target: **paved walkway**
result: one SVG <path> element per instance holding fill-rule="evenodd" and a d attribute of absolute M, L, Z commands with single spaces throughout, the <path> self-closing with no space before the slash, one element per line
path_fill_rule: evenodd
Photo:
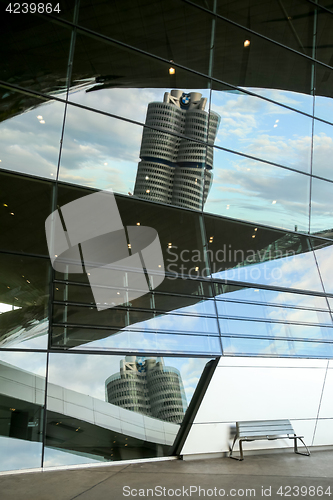
<path fill-rule="evenodd" d="M 211 498 L 231 497 L 238 498 L 262 498 L 269 497 L 273 499 L 296 498 L 316 499 L 321 498 L 326 500 L 333 499 L 333 451 L 313 451 L 310 457 L 298 456 L 289 450 L 282 453 L 263 455 L 248 455 L 242 463 L 226 458 L 189 461 L 176 460 L 161 462 L 126 464 L 61 471 L 53 471 L 6 475 L 0 476 L 0 500 L 115 500 L 139 498 Z"/>

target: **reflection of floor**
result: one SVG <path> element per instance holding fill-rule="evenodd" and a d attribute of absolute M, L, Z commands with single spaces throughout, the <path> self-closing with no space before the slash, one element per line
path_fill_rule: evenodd
<path fill-rule="evenodd" d="M 327 491 L 329 485 L 332 489 L 333 451 L 324 451 L 312 452 L 311 457 L 299 456 L 288 450 L 281 453 L 262 455 L 248 455 L 243 462 L 236 462 L 228 458 L 186 461 L 175 460 L 159 462 L 101 466 L 79 470 L 56 471 L 40 474 L 24 474 L 0 477 L 0 489 L 4 500 L 21 498 L 37 500 L 67 500 L 78 497 L 82 500 L 99 500 L 123 498 L 128 491 L 133 490 L 129 498 L 135 495 L 138 497 L 141 489 L 145 494 L 144 498 L 158 495 L 147 494 L 147 489 L 161 488 L 152 491 L 161 492 L 161 498 L 172 497 L 172 491 L 181 498 L 203 498 L 205 489 L 206 496 L 219 497 L 219 491 L 225 489 L 225 496 L 264 498 L 269 495 L 272 499 L 284 498 L 281 493 L 288 493 L 287 486 L 296 493 L 299 486 L 299 498 L 319 498 L 321 491 Z M 280 495 L 276 493 L 282 485 Z M 255 491 L 255 495 L 249 491 L 245 494 L 250 489 Z M 203 488 L 199 497 L 199 487 Z M 327 493 L 323 498 L 330 498 Z"/>

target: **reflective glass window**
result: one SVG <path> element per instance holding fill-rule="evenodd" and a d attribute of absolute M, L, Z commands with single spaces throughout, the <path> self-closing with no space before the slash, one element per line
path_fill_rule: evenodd
<path fill-rule="evenodd" d="M 142 132 L 142 127 L 91 111 L 69 105 L 67 112 L 66 123 L 59 175 L 59 180 L 71 183 L 102 189 L 112 189 L 117 192 L 125 193 L 133 191 L 139 155 Z"/>
<path fill-rule="evenodd" d="M 296 357 L 319 358 L 326 358 L 332 356 L 332 343 L 326 343 L 293 341 L 258 339 L 249 339 L 225 337 L 223 340 L 223 344 L 224 354 L 233 355 L 254 355 L 274 357 Z"/>
<path fill-rule="evenodd" d="M 45 220 L 51 212 L 52 186 L 51 183 L 22 176 L 9 174 L 4 172 L 0 172 L 0 210 L 1 236 L 0 248 L 3 250 L 36 254 L 48 255 L 45 233 Z"/>
<path fill-rule="evenodd" d="M 229 284 L 215 283 L 214 286 L 216 299 L 230 301 L 252 303 L 274 304 L 282 306 L 302 308 L 308 310 L 313 309 L 321 311 L 326 311 L 328 310 L 326 298 L 320 296 L 304 294 L 305 293 L 292 293 L 285 291 L 274 290 L 233 285 Z"/>
<path fill-rule="evenodd" d="M 179 64 L 190 67 L 202 73 L 208 74 L 209 54 L 211 43 L 211 33 L 212 23 L 211 16 L 185 3 L 174 0 L 167 2 L 158 3 L 152 0 L 136 5 L 130 0 L 108 4 L 100 4 L 92 15 L 90 2 L 86 0 L 81 3 L 79 21 L 81 25 L 127 44 L 168 60 L 172 60 Z M 116 59 L 117 66 L 123 62 Z M 124 75 L 120 71 L 117 75 Z"/>
<path fill-rule="evenodd" d="M 311 204 L 311 209 L 310 230 L 311 234 L 319 235 L 325 238 L 332 238 L 333 216 L 331 200 L 333 191 L 333 183 L 318 179 L 312 177 Z"/>
<path fill-rule="evenodd" d="M 50 265 L 47 259 L 43 259 L 0 253 L 0 347 L 13 348 L 46 348 L 48 331 L 48 309 L 49 291 Z"/>
<path fill-rule="evenodd" d="M 305 3 L 300 0 L 286 3 L 270 2 L 259 4 L 255 0 L 251 0 L 245 4 L 239 1 L 219 3 L 217 5 L 217 14 L 225 17 L 239 24 L 271 39 L 283 44 L 309 56 L 312 56 L 314 22 L 313 15 L 315 7 L 309 3 Z M 244 40 L 251 37 L 251 33 L 248 38 L 244 29 Z M 251 20 L 249 25 L 249 11 L 251 14 Z"/>
<path fill-rule="evenodd" d="M 221 122 L 217 134 L 216 145 L 257 158 L 304 172 L 310 173 L 311 149 L 312 118 L 303 114 L 255 96 L 239 91 L 217 90 L 212 92 L 211 109 L 221 116 Z M 216 159 L 215 166 L 224 170 L 221 178 L 225 176 L 226 164 Z M 269 169 L 269 165 L 263 165 L 267 170 L 267 175 L 274 175 L 273 169 Z M 276 176 L 281 179 L 289 173 L 276 172 Z M 252 175 L 255 165 L 252 161 Z M 258 89 L 249 89 L 255 93 Z M 215 151 L 216 157 L 219 151 Z M 245 166 L 245 160 L 241 164 Z M 251 166 L 249 161 L 247 168 Z M 273 99 L 274 95 L 269 98 Z"/>
<path fill-rule="evenodd" d="M 145 124 L 148 105 L 153 102 L 165 103 L 165 93 L 177 88 L 183 92 L 201 92 L 205 98 L 209 98 L 209 80 L 204 77 L 174 66 L 168 57 L 166 62 L 155 59 L 103 39 L 92 38 L 78 31 L 76 39 L 70 97 L 70 101 L 137 122 Z M 91 133 L 95 124 L 93 118 L 84 123 Z M 180 55 L 178 46 L 176 55 Z M 166 115 L 160 117 L 165 121 Z M 132 7 L 127 14 L 133 11 Z M 206 64 L 206 60 L 201 61 Z"/>
<path fill-rule="evenodd" d="M 299 309 L 280 307 L 276 307 L 265 305 L 260 305 L 243 303 L 226 301 L 225 302 L 217 301 L 217 307 L 219 316 L 224 317 L 237 317 L 250 318 L 265 319 L 269 321 L 297 322 L 304 323 L 308 323 L 327 324 L 333 326 L 331 317 L 329 313 L 330 312 Z"/>
<path fill-rule="evenodd" d="M 333 274 L 332 263 L 333 247 L 330 243 L 320 248 L 315 249 L 315 255 L 321 277 L 323 281 L 323 285 L 326 292 L 332 294 L 333 292 Z"/>
<path fill-rule="evenodd" d="M 150 279 L 152 287 L 157 291 L 170 290 L 175 287 L 174 280 L 178 275 L 185 278 L 190 272 L 194 278 L 200 276 L 200 271 L 206 268 L 199 215 L 195 212 L 177 209 L 158 204 L 141 201 L 133 197 L 116 196 L 116 202 L 124 228 L 142 226 L 155 229 L 158 235 L 163 258 L 156 268 L 156 274 L 161 268 L 161 275 L 155 275 L 155 271 L 150 271 Z M 59 186 L 58 204 L 60 207 L 74 199 L 90 194 L 92 192 L 64 186 Z M 199 290 L 199 284 L 194 285 L 184 279 L 178 282 L 182 282 L 179 289 L 186 287 Z M 70 277 L 70 281 L 89 282 L 84 274 L 77 274 Z M 163 273 L 163 265 L 166 274 L 170 274 L 172 279 L 165 279 L 162 284 L 157 286 L 157 283 L 161 283 L 160 277 Z M 56 278 L 62 280 L 65 276 L 61 273 L 56 273 Z M 96 218 L 101 217 L 100 212 L 96 211 Z M 124 286 L 119 282 L 116 286 Z M 149 267 L 149 261 L 145 264 Z M 137 268 L 140 275 L 141 270 Z"/>
<path fill-rule="evenodd" d="M 138 458 L 144 458 L 167 455 L 173 443 L 192 397 L 208 359 L 130 356 L 109 355 L 105 356 L 76 354 L 50 354 L 48 386 L 47 419 L 47 433 L 44 465 L 63 465 L 109 461 Z"/>
<path fill-rule="evenodd" d="M 132 331 L 128 329 L 119 332 L 101 328 L 99 329 L 83 325 L 79 327 L 74 327 L 70 326 L 66 327 L 54 326 L 52 333 L 52 347 L 57 348 L 65 347 L 71 348 L 101 350 L 128 351 L 142 353 L 161 353 L 194 354 L 221 355 L 221 347 L 220 340 L 218 336 L 209 335 L 169 333 L 163 333 Z"/>
<path fill-rule="evenodd" d="M 214 49 L 214 67 L 213 76 L 223 82 L 227 82 L 233 85 L 248 88 L 256 88 L 258 93 L 258 87 L 272 89 L 284 89 L 310 95 L 311 87 L 311 61 L 289 50 L 233 25 L 221 19 L 217 19 Z M 283 71 L 276 69 L 283 67 Z"/>
<path fill-rule="evenodd" d="M 52 95 L 65 90 L 71 34 L 69 29 L 58 24 L 49 22 L 48 16 L 33 15 L 38 9 L 38 4 L 33 3 L 29 4 L 18 3 L 15 5 L 11 3 L 3 5 L 0 35 L 1 42 L 0 57 L 3 62 L 0 75 L 1 80 L 23 87 Z M 40 11 L 45 8 L 47 4 L 43 2 L 43 7 L 39 7 Z M 5 10 L 8 5 L 12 8 L 12 12 Z"/>
<path fill-rule="evenodd" d="M 295 339 L 326 340 L 333 341 L 333 328 L 321 326 L 311 325 L 300 325 L 289 323 L 261 321 L 251 321 L 231 319 L 219 319 L 222 334 L 230 334 L 240 336 L 284 338 Z"/>
<path fill-rule="evenodd" d="M 313 164 L 312 173 L 317 176 L 332 180 L 333 178 L 330 167 L 330 161 L 333 150 L 333 126 L 325 123 L 315 119 L 314 124 L 313 149 Z"/>
<path fill-rule="evenodd" d="M 61 102 L 53 101 L 49 102 L 10 91 L 3 90 L 3 97 L 0 102 L 0 112 L 2 119 L 0 126 L 1 168 L 15 172 L 30 174 L 51 180 L 56 180 L 59 153 L 59 145 L 61 137 L 61 130 L 63 122 L 65 105 Z"/>
<path fill-rule="evenodd" d="M 213 278 L 279 286 L 304 290 L 311 290 L 323 292 L 323 289 L 309 241 L 304 235 L 296 233 L 286 233 L 234 222 L 229 220 L 205 216 L 205 222 L 208 244 L 208 251 L 211 262 Z"/>
<path fill-rule="evenodd" d="M 300 173 L 277 167 L 264 162 L 254 160 L 222 150 L 216 147 L 214 151 L 214 165 L 212 187 L 204 207 L 205 212 L 224 216 L 282 228 L 289 230 L 307 231 L 309 223 L 309 207 L 310 177 Z M 228 147 L 227 141 L 224 146 Z"/>
<path fill-rule="evenodd" d="M 46 354 L 30 352 L 29 353 L 7 352 L 1 351 L 0 357 L 0 471 L 37 468 L 41 467 L 45 393 Z"/>

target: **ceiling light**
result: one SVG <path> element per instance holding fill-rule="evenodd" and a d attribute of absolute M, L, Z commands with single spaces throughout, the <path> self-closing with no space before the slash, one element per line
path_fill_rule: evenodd
<path fill-rule="evenodd" d="M 278 201 L 274 200 L 273 199 L 272 204 L 276 204 L 277 202 Z"/>
<path fill-rule="evenodd" d="M 147 191 L 146 189 L 146 193 L 150 193 L 150 192 L 149 188 Z"/>
<path fill-rule="evenodd" d="M 257 231 L 259 229 L 255 228 L 254 231 Z"/>
<path fill-rule="evenodd" d="M 136 225 L 139 226 L 140 226 L 140 222 L 137 222 Z"/>
<path fill-rule="evenodd" d="M 252 238 L 255 238 L 255 235 L 252 235 Z"/>
<path fill-rule="evenodd" d="M 4 203 L 3 206 L 8 207 L 8 205 Z"/>
<path fill-rule="evenodd" d="M 43 118 L 43 116 L 42 115 L 38 115 L 37 118 L 38 120 L 42 120 Z"/>
<path fill-rule="evenodd" d="M 128 248 L 130 249 L 131 248 L 131 244 L 128 244 Z"/>
<path fill-rule="evenodd" d="M 14 213 L 10 213 L 10 215 L 14 216 Z"/>
<path fill-rule="evenodd" d="M 149 180 L 149 176 L 147 176 L 146 175 L 145 180 Z"/>
<path fill-rule="evenodd" d="M 195 271 L 199 271 L 199 267 L 195 267 Z"/>
<path fill-rule="evenodd" d="M 250 41 L 248 39 L 244 41 L 244 47 L 248 47 L 250 45 Z"/>
<path fill-rule="evenodd" d="M 40 120 L 41 125 L 42 124 L 45 124 L 45 121 L 44 120 Z"/>

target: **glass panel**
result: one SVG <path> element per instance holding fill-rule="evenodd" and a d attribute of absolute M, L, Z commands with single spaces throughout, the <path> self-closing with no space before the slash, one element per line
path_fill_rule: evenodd
<path fill-rule="evenodd" d="M 183 314 L 208 315 L 215 315 L 215 311 L 214 302 L 211 300 L 206 300 L 198 302 L 198 299 L 191 299 L 183 297 L 179 297 L 167 295 L 159 296 L 155 294 L 155 300 L 156 310 L 162 310 L 168 307 L 175 312 Z M 187 303 L 193 303 L 193 305 L 185 306 L 181 305 Z"/>
<path fill-rule="evenodd" d="M 0 246 L 2 250 L 39 254 L 48 256 L 45 234 L 45 221 L 51 211 L 52 185 L 46 182 L 21 176 L 18 176 L 0 172 L 0 182 L 1 186 L 0 197 L 0 219 L 2 236 Z"/>
<path fill-rule="evenodd" d="M 261 93 L 260 87 L 266 89 L 283 89 L 304 94 L 311 94 L 311 61 L 289 50 L 283 48 L 222 20 L 216 19 L 216 33 L 214 45 L 214 69 L 213 76 L 223 82 L 227 82 L 233 85 L 243 87 L 247 89 L 255 88 L 257 93 Z M 291 97 L 276 92 L 274 96 L 283 102 Z M 302 100 L 300 105 L 304 108 Z"/>
<path fill-rule="evenodd" d="M 327 299 L 329 304 L 330 310 L 333 311 L 333 299 L 332 297 L 328 297 Z"/>
<path fill-rule="evenodd" d="M 177 0 L 171 0 L 159 3 L 154 0 L 149 0 L 139 4 L 133 4 L 132 0 L 125 0 L 108 4 L 101 3 L 92 11 L 90 2 L 86 0 L 81 3 L 79 21 L 81 25 L 110 37 L 158 56 L 192 68 L 202 73 L 208 74 L 209 53 L 211 42 L 211 31 L 212 25 L 211 16 L 184 3 Z M 113 73 L 108 66 L 106 75 L 124 75 L 121 71 Z M 116 59 L 113 63 L 118 66 L 124 61 Z M 109 50 L 106 54 L 106 61 L 110 58 Z"/>
<path fill-rule="evenodd" d="M 46 354 L 36 353 L 31 352 L 27 353 L 2 352 L 0 354 L 0 423 L 0 470 L 14 470 L 41 467 L 42 444 L 45 394 Z"/>
<path fill-rule="evenodd" d="M 310 177 L 261 162 L 253 160 L 215 148 L 215 165 L 224 166 L 220 170 L 215 170 L 212 187 L 205 205 L 206 212 L 239 219 L 252 221 L 259 224 L 273 225 L 288 230 L 308 231 L 309 221 L 309 205 Z"/>
<path fill-rule="evenodd" d="M 160 294 L 149 292 L 142 296 L 131 301 L 132 308 L 148 309 L 167 312 L 172 311 L 183 314 L 196 314 L 215 315 L 214 303 L 211 301 L 201 301 L 200 297 L 172 296 L 168 294 Z M 85 285 L 75 285 L 56 282 L 54 286 L 54 300 L 59 302 L 88 304 L 95 305 L 95 300 L 90 287 Z M 126 290 L 124 289 L 123 294 L 124 304 L 128 304 L 128 300 L 126 296 Z"/>
<path fill-rule="evenodd" d="M 333 180 L 333 176 L 331 170 L 331 160 L 333 152 L 333 126 L 322 122 L 315 119 L 314 124 L 313 149 L 313 163 L 312 174 L 332 180 Z"/>
<path fill-rule="evenodd" d="M 59 180 L 101 189 L 112 189 L 117 192 L 127 193 L 133 190 L 139 156 L 142 127 L 133 124 L 80 108 L 69 106 L 67 111 L 66 124 L 59 176 Z"/>
<path fill-rule="evenodd" d="M 205 270 L 206 266 L 204 256 L 199 215 L 195 212 L 181 210 L 153 203 L 147 203 L 131 197 L 125 197 L 117 195 L 115 197 L 121 219 L 125 228 L 140 226 L 156 229 L 158 235 L 164 262 L 156 262 L 156 273 L 161 267 L 161 275 L 156 275 L 154 271 L 150 271 L 150 286 L 158 291 L 163 291 L 163 287 L 169 290 L 171 286 L 177 294 L 179 289 L 174 289 L 173 279 L 164 280 L 162 288 L 158 287 L 163 270 L 163 263 L 166 273 L 172 273 L 174 279 L 176 274 L 184 276 L 190 273 L 196 277 L 200 274 L 200 270 Z M 59 186 L 58 204 L 61 208 L 65 204 L 75 199 L 91 193 L 92 192 L 64 186 Z M 70 281 L 88 282 L 86 274 L 69 276 Z M 55 278 L 64 281 L 64 274 L 57 272 Z M 198 289 L 199 284 L 187 284 L 192 289 Z M 112 286 L 124 287 L 124 283 L 120 281 Z M 96 210 L 96 218 L 101 217 L 101 213 Z M 124 288 L 132 288 L 129 284 Z M 145 262 L 148 267 L 149 262 Z M 136 288 L 141 288 L 138 284 Z"/>
<path fill-rule="evenodd" d="M 330 13 L 318 7 L 317 26 L 317 30 L 316 37 L 317 35 L 316 52 L 316 59 L 317 59 L 331 66 L 333 61 L 331 48 L 329 45 L 328 34 L 332 32 L 333 28 L 333 22 L 332 3 L 321 0 L 319 3 L 323 5 L 329 9 L 332 12 Z"/>
<path fill-rule="evenodd" d="M 312 56 L 313 29 L 314 17 L 313 19 L 314 6 L 308 3 L 298 0 L 291 2 L 267 2 L 259 4 L 255 0 L 251 0 L 245 3 L 239 1 L 218 3 L 217 8 L 218 14 L 246 27 L 250 27 L 254 31 L 294 49 L 309 56 Z M 247 35 L 244 29 L 244 39 L 251 37 L 251 34 Z M 252 15 L 249 21 L 249 13 Z"/>
<path fill-rule="evenodd" d="M 79 34 L 76 39 L 73 69 L 72 87 L 74 91 L 70 93 L 69 100 L 73 102 L 100 110 L 104 113 L 108 113 L 144 124 L 145 122 L 148 104 L 154 102 L 166 102 L 165 93 L 173 89 L 184 89 L 180 92 L 201 92 L 204 98 L 209 98 L 209 80 L 197 74 L 172 66 L 172 62 L 165 62 L 144 56 L 140 53 L 103 40 Z M 90 122 L 85 123 L 87 129 L 94 134 L 94 122 L 92 117 Z M 129 35 L 128 24 L 123 34 Z M 134 11 L 133 5 L 126 15 Z M 165 125 L 166 117 L 165 112 L 164 121 L 161 125 Z M 180 55 L 179 46 L 176 52 Z M 108 16 L 108 22 L 112 21 Z M 112 134 L 109 138 L 112 142 Z M 198 51 L 195 60 L 197 61 Z M 141 4 L 140 9 L 144 8 Z"/>
<path fill-rule="evenodd" d="M 325 291 L 328 293 L 333 293 L 333 272 L 332 265 L 333 249 L 333 245 L 329 243 L 322 247 L 323 248 L 318 248 L 314 251 L 317 263 L 318 263 L 319 270 Z"/>
<path fill-rule="evenodd" d="M 47 414 L 47 433 L 44 465 L 62 465 L 154 457 L 167 455 L 176 435 L 208 359 L 154 357 L 81 355 L 69 354 L 50 354 Z"/>
<path fill-rule="evenodd" d="M 108 329 L 98 329 L 83 325 L 77 328 L 71 327 L 53 327 L 52 342 L 53 347 L 58 348 L 62 347 L 71 348 L 103 350 L 125 351 L 147 353 L 163 353 L 217 355 L 221 355 L 221 347 L 219 337 L 210 335 L 202 336 L 194 334 L 161 333 L 133 331 L 127 330 L 119 332 Z"/>
<path fill-rule="evenodd" d="M 175 315 L 171 314 L 155 316 L 152 312 L 148 312 L 116 309 L 115 308 L 99 311 L 95 308 L 91 307 L 67 306 L 54 305 L 54 311 L 53 322 L 59 324 L 82 325 L 101 326 L 113 328 L 121 330 L 123 329 L 143 331 L 168 332 L 178 332 L 218 334 L 216 319 L 207 317 Z"/>
<path fill-rule="evenodd" d="M 332 343 L 326 343 L 310 342 L 273 340 L 259 339 L 250 339 L 225 337 L 223 340 L 223 344 L 224 354 L 231 355 L 254 355 L 274 357 L 296 357 L 319 358 L 329 358 L 333 356 Z"/>
<path fill-rule="evenodd" d="M 48 314 L 49 280 L 50 266 L 48 260 L 4 254 L 0 253 L 0 347 L 36 348 L 44 350 L 47 346 L 48 324 Z"/>
<path fill-rule="evenodd" d="M 271 304 L 283 305 L 289 307 L 294 306 L 298 308 L 322 310 L 328 310 L 327 305 L 326 298 L 318 296 L 295 293 L 284 292 L 272 290 L 235 286 L 237 285 L 220 284 L 215 283 L 216 299 L 221 300 L 250 303 L 263 303 L 264 305 Z"/>
<path fill-rule="evenodd" d="M 71 31 L 57 24 L 50 23 L 47 16 L 33 15 L 38 9 L 43 11 L 47 4 L 26 3 L 8 4 L 2 8 L 2 27 L 0 35 L 0 59 L 4 62 L 0 74 L 0 79 L 4 81 L 30 89 L 50 94 L 55 94 L 65 89 Z M 6 10 L 7 5 L 12 7 L 12 13 Z M 55 7 L 56 3 L 47 5 Z M 28 8 L 29 12 L 25 12 Z"/>
<path fill-rule="evenodd" d="M 332 320 L 329 312 L 297 309 L 282 307 L 274 307 L 266 305 L 261 305 L 233 302 L 227 302 L 217 301 L 217 307 L 219 316 L 224 317 L 235 317 L 265 319 L 271 321 L 276 320 L 286 322 L 312 323 L 327 324 L 332 326 Z"/>
<path fill-rule="evenodd" d="M 17 172 L 32 174 L 39 177 L 43 177 L 51 180 L 56 178 L 59 150 L 59 143 L 61 136 L 61 130 L 63 122 L 65 105 L 57 101 L 49 102 L 9 90 L 0 86 L 0 111 L 1 121 L 0 126 L 1 168 Z"/>
<path fill-rule="evenodd" d="M 323 291 L 321 282 L 309 241 L 305 236 L 295 233 L 287 233 L 255 227 L 226 220 L 205 216 L 205 221 L 208 243 L 208 251 L 211 262 L 213 278 L 270 285 L 305 290 Z"/>
<path fill-rule="evenodd" d="M 315 65 L 316 81 L 316 86 L 315 93 L 316 91 L 315 102 L 315 116 L 322 119 L 332 123 L 333 122 L 332 113 L 333 109 L 332 98 L 333 97 L 332 90 L 331 79 L 332 81 L 332 69 L 317 64 Z M 333 61 L 330 53 L 330 61 L 328 64 L 332 65 Z"/>
<path fill-rule="evenodd" d="M 212 296 L 211 283 L 206 281 L 192 280 L 172 278 L 168 275 L 161 284 L 156 288 L 156 292 L 170 294 L 193 296 L 200 298 Z M 181 256 L 182 260 L 186 262 L 185 259 L 190 258 L 193 262 L 197 262 L 196 257 L 202 259 L 200 252 L 199 253 L 195 247 L 192 251 L 192 247 L 189 244 L 190 251 L 185 251 Z M 167 254 L 172 255 L 172 259 L 166 259 L 166 262 L 173 263 L 175 258 L 170 249 Z M 167 266 L 166 271 L 171 272 L 175 272 L 173 268 Z M 179 297 L 180 300 L 183 300 L 183 297 Z"/>
<path fill-rule="evenodd" d="M 265 337 L 280 338 L 295 339 L 326 340 L 333 341 L 333 328 L 316 326 L 277 323 L 262 321 L 251 321 L 227 319 L 219 319 L 222 333 L 227 334 L 237 335 L 241 337 Z"/>
<path fill-rule="evenodd" d="M 332 239 L 333 216 L 332 205 L 333 183 L 313 178 L 312 180 L 311 203 L 311 214 L 310 225 L 311 233 L 320 236 Z"/>
<path fill-rule="evenodd" d="M 221 123 L 217 134 L 216 145 L 261 159 L 292 168 L 304 172 L 310 172 L 311 150 L 312 118 L 260 98 L 241 92 L 219 91 L 215 83 L 212 95 L 211 109 L 221 116 Z M 225 176 L 226 165 L 216 158 L 215 164 L 224 169 L 221 178 Z M 277 173 L 276 176 L 281 178 L 289 173 Z M 252 89 L 255 93 L 257 89 Z"/>

